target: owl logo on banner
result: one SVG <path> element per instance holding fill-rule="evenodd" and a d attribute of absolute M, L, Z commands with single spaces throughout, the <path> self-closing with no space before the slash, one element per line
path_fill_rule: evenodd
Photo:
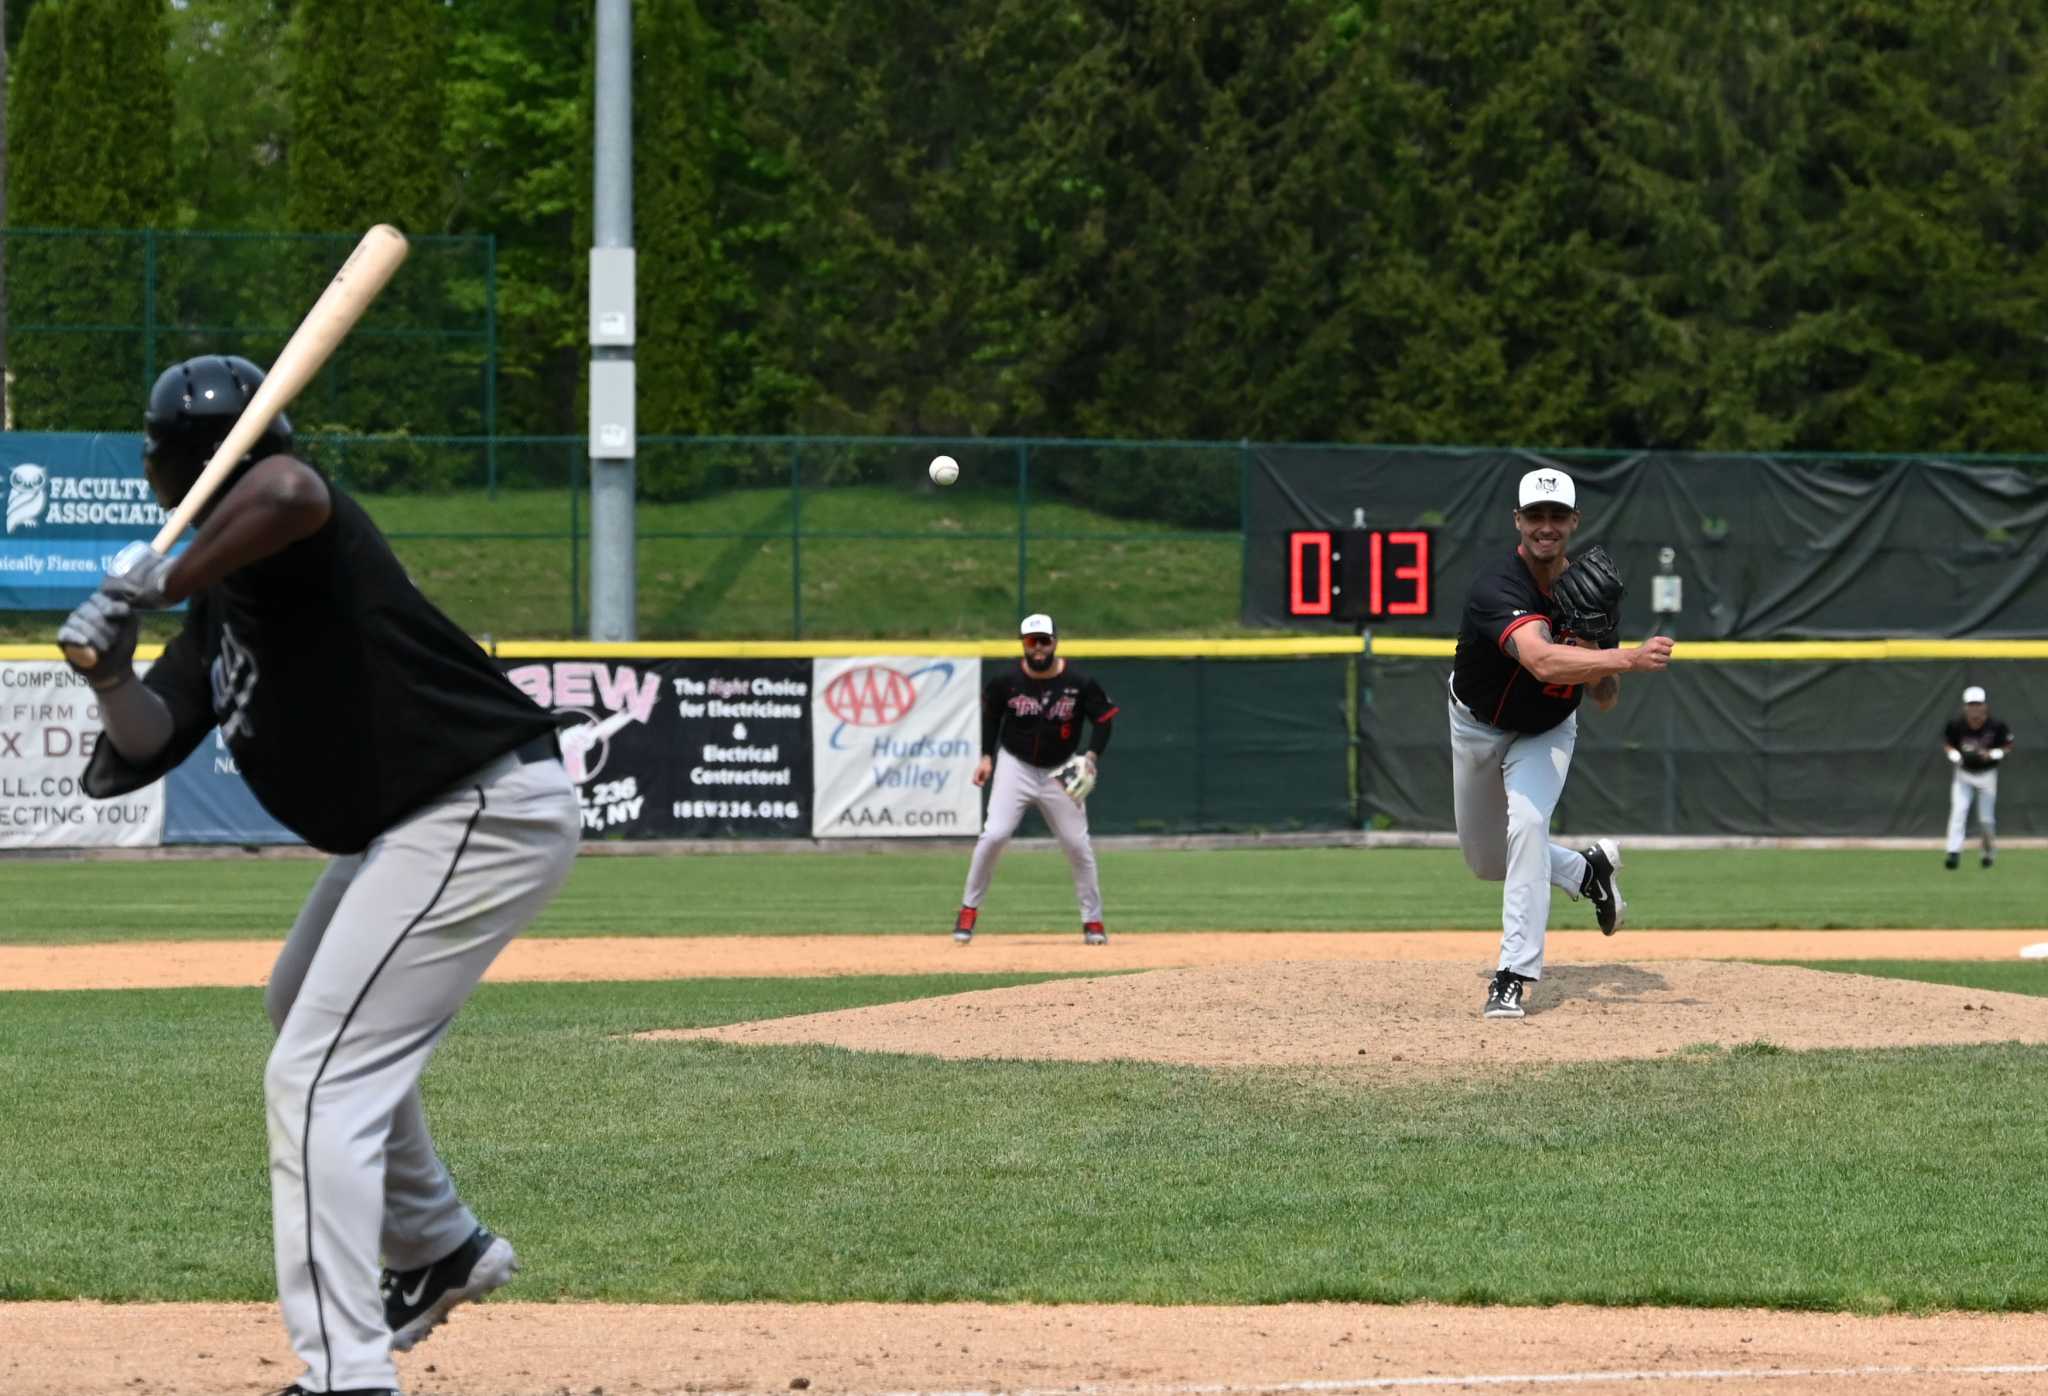
<path fill-rule="evenodd" d="M 5 529 L 10 534 L 20 528 L 36 526 L 46 510 L 49 497 L 48 472 L 43 466 L 24 463 L 13 468 L 10 477 Z"/>

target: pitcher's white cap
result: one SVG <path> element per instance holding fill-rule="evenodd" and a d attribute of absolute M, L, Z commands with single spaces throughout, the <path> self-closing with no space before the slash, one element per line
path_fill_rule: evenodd
<path fill-rule="evenodd" d="M 1576 509 L 1575 484 L 1568 475 L 1554 468 L 1545 468 L 1528 472 L 1521 479 L 1518 492 L 1518 508 L 1525 508 L 1538 503 L 1558 503 L 1569 509 Z"/>
<path fill-rule="evenodd" d="M 1963 693 L 1962 700 L 1964 704 L 1983 703 L 1987 701 L 1985 688 L 1973 685 L 1966 687 Z"/>
<path fill-rule="evenodd" d="M 1039 634 L 1056 636 L 1057 632 L 1052 618 L 1048 614 L 1038 613 L 1027 616 L 1020 625 L 1020 636 Z"/>

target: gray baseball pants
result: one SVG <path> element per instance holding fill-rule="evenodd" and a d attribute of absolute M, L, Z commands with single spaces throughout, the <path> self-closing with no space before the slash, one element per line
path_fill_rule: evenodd
<path fill-rule="evenodd" d="M 1549 841 L 1549 823 L 1568 774 L 1576 740 L 1577 713 L 1547 732 L 1528 734 L 1505 731 L 1479 720 L 1452 694 L 1449 704 L 1455 819 L 1460 845 L 1469 868 L 1481 879 L 1504 882 L 1501 951 L 1497 967 L 1531 979 L 1541 979 L 1551 886 L 1560 887 L 1576 900 L 1588 866 L 1582 854 Z"/>
<path fill-rule="evenodd" d="M 573 864 L 581 824 L 577 799 L 559 760 L 524 765 L 510 755 L 498 758 L 376 839 L 363 853 L 334 859 L 322 874 L 292 928 L 266 991 L 266 1011 L 279 1032 L 265 1073 L 276 1264 L 281 1307 L 293 1349 L 309 1369 L 300 1382 L 310 1391 L 398 1387 L 379 1287 L 380 1262 L 396 1270 L 424 1266 L 454 1251 L 478 1224 L 462 1203 L 428 1133 L 418 1083 L 431 1052 L 491 962 L 553 897 Z"/>
<path fill-rule="evenodd" d="M 1029 807 L 1036 804 L 1068 858 L 1083 923 L 1102 920 L 1103 914 L 1097 867 L 1089 837 L 1086 808 L 1069 798 L 1048 769 L 1035 766 L 999 749 L 991 778 L 984 826 L 973 853 L 962 901 L 964 906 L 978 908 L 990 888 L 998 861 Z"/>
<path fill-rule="evenodd" d="M 1971 771 L 1956 769 L 1952 774 L 1951 797 L 1946 849 L 1949 854 L 1958 854 L 1963 846 L 1971 804 L 1975 804 L 1980 838 L 1987 854 L 1994 847 L 1996 822 L 1995 814 L 1998 778 L 1997 770 Z"/>

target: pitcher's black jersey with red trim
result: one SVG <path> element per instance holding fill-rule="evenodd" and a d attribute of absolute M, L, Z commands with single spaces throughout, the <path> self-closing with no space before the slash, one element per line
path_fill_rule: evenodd
<path fill-rule="evenodd" d="M 1945 744 L 1961 754 L 1961 769 L 1976 772 L 1994 769 L 2002 762 L 1988 754 L 1995 749 L 2010 750 L 2014 744 L 2014 737 L 2008 725 L 2001 720 L 1987 715 L 1984 726 L 1973 729 L 1961 715 L 1951 720 L 1945 729 Z"/>
<path fill-rule="evenodd" d="M 1507 731 L 1534 733 L 1550 730 L 1570 716 L 1580 704 L 1583 685 L 1543 684 L 1505 651 L 1510 636 L 1539 620 L 1548 622 L 1554 641 L 1567 638 L 1554 615 L 1554 602 L 1539 586 L 1518 549 L 1479 570 L 1469 593 L 1455 654 L 1452 685 L 1456 697 L 1480 720 Z"/>
<path fill-rule="evenodd" d="M 999 670 L 983 685 L 983 753 L 992 757 L 997 744 L 1026 763 L 1043 768 L 1056 767 L 1071 757 L 1080 745 L 1083 719 L 1093 726 L 1090 748 L 1099 757 L 1108 746 L 1112 720 L 1118 711 L 1099 683 L 1069 663 L 1054 677 L 1042 678 L 1031 675 L 1019 661 Z"/>
<path fill-rule="evenodd" d="M 97 744 L 82 783 L 93 798 L 108 798 L 152 782 L 178 765 L 217 725 L 252 793 L 271 814 L 317 849 L 344 854 L 358 852 L 399 820 L 498 756 L 554 729 L 553 718 L 512 685 L 477 644 L 420 593 L 362 507 L 330 484 L 331 514 L 320 530 L 194 594 L 184 626 L 142 680 L 163 699 L 173 718 L 172 740 L 150 762 L 129 763 L 105 740 Z"/>

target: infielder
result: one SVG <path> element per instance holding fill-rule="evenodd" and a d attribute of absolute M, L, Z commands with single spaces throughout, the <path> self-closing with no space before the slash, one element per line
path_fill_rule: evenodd
<path fill-rule="evenodd" d="M 280 415 L 204 513 L 190 547 L 173 560 L 134 544 L 59 631 L 60 642 L 99 650 L 86 678 L 98 692 L 105 727 L 82 781 L 92 798 L 112 798 L 165 776 L 217 725 L 250 787 L 266 809 L 313 846 L 334 854 L 292 927 L 265 994 L 277 1038 L 265 1072 L 276 1270 L 287 1334 L 306 1371 L 287 1393 L 396 1393 L 393 1349 L 408 1350 L 456 1306 L 504 1284 L 518 1266 L 513 1251 L 462 1204 L 428 1134 L 417 1083 L 430 1054 L 494 957 L 549 901 L 569 871 L 578 841 L 579 805 L 558 757 L 552 719 L 513 687 L 464 633 L 420 595 L 363 509 L 292 452 L 291 426 Z M 166 510 L 183 498 L 263 377 L 251 362 L 209 355 L 171 367 L 154 384 L 145 416 L 144 470 Z M 132 673 L 139 612 L 183 601 L 191 603 L 184 626 L 141 682 Z"/>
<path fill-rule="evenodd" d="M 1944 754 L 1953 767 L 1945 865 L 1950 870 L 1957 869 L 1973 797 L 1982 847 L 1980 866 L 1989 869 L 1995 860 L 1995 810 L 1999 768 L 2012 749 L 2015 740 L 2008 725 L 1990 715 L 1985 688 L 1971 684 L 1963 691 L 1961 715 L 1947 723 L 1944 735 Z"/>
<path fill-rule="evenodd" d="M 1460 844 L 1469 868 L 1481 879 L 1504 882 L 1502 947 L 1483 1010 L 1486 1017 L 1523 1018 L 1525 985 L 1541 979 L 1551 885 L 1592 900 L 1602 932 L 1611 935 L 1624 923 L 1626 907 L 1617 881 L 1621 850 L 1611 838 L 1578 852 L 1548 841 L 1550 820 L 1568 775 L 1576 738 L 1577 710 L 1587 684 L 1603 712 L 1618 703 L 1620 673 L 1666 669 L 1672 640 L 1657 636 L 1632 649 L 1615 649 L 1622 584 L 1604 550 L 1595 547 L 1574 565 L 1564 551 L 1580 520 L 1573 481 L 1562 470 L 1540 469 L 1522 476 L 1513 517 L 1520 544 L 1480 567 L 1465 607 L 1450 685 L 1449 709 L 1455 818 Z"/>
<path fill-rule="evenodd" d="M 1097 867 L 1089 838 L 1085 802 L 1111 735 L 1117 709 L 1098 683 L 1057 654 L 1057 631 L 1048 614 L 1026 616 L 1020 628 L 1023 657 L 1017 666 L 1002 668 L 983 685 L 982 756 L 971 778 L 976 786 L 990 785 L 985 822 L 972 857 L 953 937 L 962 945 L 972 940 L 979 906 L 989 890 L 997 864 L 1029 805 L 1037 805 L 1069 860 L 1082 919 L 1084 944 L 1106 944 Z M 1092 726 L 1088 750 L 1076 758 L 1084 719 Z"/>

